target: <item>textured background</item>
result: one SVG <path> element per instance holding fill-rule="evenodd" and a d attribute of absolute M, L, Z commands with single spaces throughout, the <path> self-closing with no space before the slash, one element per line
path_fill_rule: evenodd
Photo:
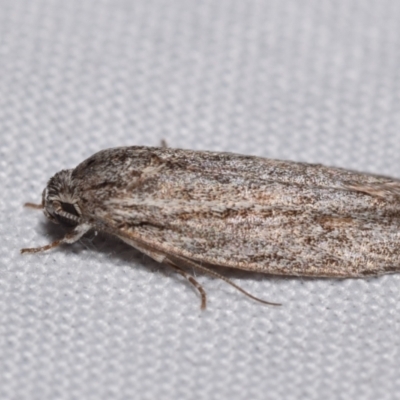
<path fill-rule="evenodd" d="M 158 145 L 163 138 L 172 147 L 231 151 L 270 157 L 329 164 L 400 177 L 400 2 L 395 0 L 289 1 L 226 0 L 189 1 L 0 0 L 0 178 L 1 182 L 0 303 L 0 399 L 201 399 L 332 398 L 393 399 L 400 393 L 400 274 L 367 280 L 325 280 L 281 279 L 233 272 L 231 278 L 255 295 L 285 304 L 280 308 L 265 307 L 249 300 L 223 283 L 204 276 L 198 277 L 209 293 L 208 310 L 200 312 L 197 294 L 175 274 L 114 239 L 89 235 L 78 243 L 43 254 L 20 256 L 19 248 L 44 244 L 64 233 L 59 227 L 49 225 L 41 213 L 21 208 L 24 201 L 38 201 L 48 178 L 60 169 L 72 167 L 99 149 L 122 145 Z"/>

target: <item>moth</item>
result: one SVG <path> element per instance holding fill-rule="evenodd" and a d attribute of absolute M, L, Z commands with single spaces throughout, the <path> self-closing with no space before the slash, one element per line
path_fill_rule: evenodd
<path fill-rule="evenodd" d="M 275 275 L 306 277 L 355 278 L 398 272 L 400 255 L 400 180 L 325 166 L 228 153 L 134 146 L 109 149 L 98 152 L 73 169 L 60 171 L 51 178 L 43 192 L 41 205 L 25 204 L 31 207 L 42 208 L 46 217 L 55 223 L 71 226 L 71 230 L 62 238 L 42 247 L 22 249 L 23 253 L 34 253 L 50 249 L 62 244 L 74 243 L 90 230 L 108 233 L 116 236 L 158 262 L 167 264 L 192 283 L 201 295 L 201 308 L 206 308 L 206 294 L 203 288 L 187 271 L 188 266 L 224 280 L 250 297 L 267 304 L 273 304 L 253 296 L 214 270 L 213 265 Z"/>

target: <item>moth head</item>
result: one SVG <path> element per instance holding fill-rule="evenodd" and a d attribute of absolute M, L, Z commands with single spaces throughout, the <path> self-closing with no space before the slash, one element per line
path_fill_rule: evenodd
<path fill-rule="evenodd" d="M 79 198 L 75 195 L 75 192 L 72 177 L 72 170 L 63 170 L 54 175 L 49 181 L 42 194 L 42 204 L 44 213 L 52 222 L 71 226 L 79 224 L 81 220 L 81 211 L 78 205 Z"/>

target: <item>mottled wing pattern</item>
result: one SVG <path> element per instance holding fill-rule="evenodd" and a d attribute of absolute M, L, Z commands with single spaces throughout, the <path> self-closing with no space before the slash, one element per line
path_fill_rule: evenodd
<path fill-rule="evenodd" d="M 310 164 L 287 162 L 232 154 L 140 147 L 108 150 L 107 157 L 95 155 L 73 170 L 73 178 L 80 181 L 82 209 L 98 229 L 143 243 L 160 252 L 218 265 L 276 274 L 310 276 L 360 276 L 399 271 L 400 208 L 398 204 L 400 196 L 400 182 L 392 179 Z M 99 181 L 99 170 L 105 178 Z"/>

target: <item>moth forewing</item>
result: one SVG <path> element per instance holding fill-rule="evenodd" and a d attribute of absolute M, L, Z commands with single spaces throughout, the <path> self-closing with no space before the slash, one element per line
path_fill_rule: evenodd
<path fill-rule="evenodd" d="M 400 180 L 318 165 L 275 160 L 227 153 L 144 147 L 123 147 L 100 151 L 80 164 L 73 170 L 62 171 L 50 179 L 43 195 L 43 207 L 45 215 L 57 223 L 76 222 L 75 228 L 62 239 L 40 248 L 22 250 L 32 252 L 46 250 L 63 243 L 72 243 L 91 229 L 111 233 L 159 262 L 166 263 L 188 279 L 199 290 L 205 307 L 205 293 L 199 284 L 181 268 L 190 266 L 219 277 L 214 271 L 204 267 L 203 263 L 277 275 L 321 277 L 355 278 L 398 271 L 400 227 Z"/>

